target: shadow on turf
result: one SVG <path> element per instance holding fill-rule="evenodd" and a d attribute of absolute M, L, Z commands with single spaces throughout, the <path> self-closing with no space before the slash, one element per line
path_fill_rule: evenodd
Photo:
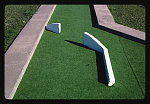
<path fill-rule="evenodd" d="M 90 4 L 89 6 L 90 10 L 92 25 L 92 27 L 98 28 L 103 30 L 107 32 L 109 32 L 122 37 L 125 38 L 129 39 L 130 40 L 135 41 L 140 43 L 145 44 L 145 41 L 143 40 L 132 36 L 118 31 L 108 28 L 98 24 L 98 22 L 95 10 L 93 4 Z"/>
<path fill-rule="evenodd" d="M 53 32 L 51 33 L 60 34 L 53 31 L 47 29 L 45 25 L 45 30 L 48 31 Z"/>
<path fill-rule="evenodd" d="M 97 70 L 98 76 L 98 82 L 102 83 L 106 85 L 108 84 L 107 79 L 107 78 L 105 70 L 104 62 L 103 58 L 103 54 L 88 47 L 80 43 L 74 42 L 69 40 L 65 40 L 65 41 L 78 46 L 84 48 L 95 51 L 96 57 Z"/>

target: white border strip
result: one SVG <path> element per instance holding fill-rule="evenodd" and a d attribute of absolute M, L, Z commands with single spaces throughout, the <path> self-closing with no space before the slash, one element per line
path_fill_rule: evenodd
<path fill-rule="evenodd" d="M 99 52 L 103 53 L 103 56 L 105 68 L 106 73 L 108 82 L 108 86 L 112 86 L 115 82 L 115 78 L 113 72 L 110 60 L 108 50 L 102 43 L 93 36 L 90 34 L 86 32 L 84 32 L 83 40 L 83 44 L 88 47 L 93 49 Z"/>
<path fill-rule="evenodd" d="M 42 30 L 41 31 L 39 36 L 30 54 L 27 60 L 27 61 L 24 66 L 15 84 L 12 91 L 11 92 L 8 98 L 6 99 L 13 99 L 13 98 L 18 87 L 22 79 L 25 72 L 30 61 L 32 57 L 39 42 L 41 38 L 43 32 L 44 32 L 46 24 L 47 24 L 51 17 L 56 7 L 56 5 L 54 5 L 54 6 L 51 13 L 50 12 L 49 17 L 46 21 Z"/>

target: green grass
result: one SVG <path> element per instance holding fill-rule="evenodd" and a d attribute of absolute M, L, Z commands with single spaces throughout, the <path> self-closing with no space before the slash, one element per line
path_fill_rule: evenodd
<path fill-rule="evenodd" d="M 141 5 L 107 5 L 114 18 L 115 22 L 116 22 L 123 25 L 139 30 L 145 32 L 145 7 Z"/>
<path fill-rule="evenodd" d="M 19 33 L 24 26 L 32 16 L 37 10 L 39 6 L 40 5 L 6 5 L 5 8 L 5 31 L 4 40 L 5 44 L 4 47 L 4 51 L 6 51 L 9 46 L 15 38 Z"/>
<path fill-rule="evenodd" d="M 145 95 L 145 45 L 129 40 L 107 32 L 92 27 L 90 12 L 88 5 L 57 5 L 49 23 L 60 22 L 62 26 L 61 34 L 56 34 L 46 30 L 44 32 L 39 43 L 30 63 L 18 88 L 14 97 L 14 99 L 143 99 Z M 98 82 L 97 70 L 96 61 L 96 55 L 94 51 L 75 45 L 65 41 L 68 40 L 79 43 L 83 43 L 83 33 L 85 31 L 93 35 L 105 45 L 108 49 L 113 70 L 116 81 L 115 86 L 109 87 L 102 83 Z"/>

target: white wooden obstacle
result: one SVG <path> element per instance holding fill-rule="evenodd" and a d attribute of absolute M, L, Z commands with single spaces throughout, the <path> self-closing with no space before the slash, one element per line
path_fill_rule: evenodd
<path fill-rule="evenodd" d="M 102 43 L 93 36 L 90 34 L 86 32 L 84 32 L 83 40 L 83 44 L 88 47 L 102 53 L 103 55 L 104 62 L 106 74 L 107 76 L 108 86 L 112 86 L 115 82 L 115 78 L 113 72 L 110 60 L 108 50 Z"/>
<path fill-rule="evenodd" d="M 56 33 L 60 34 L 61 30 L 61 24 L 59 23 L 51 23 L 53 24 L 48 24 L 46 27 L 46 29 Z"/>

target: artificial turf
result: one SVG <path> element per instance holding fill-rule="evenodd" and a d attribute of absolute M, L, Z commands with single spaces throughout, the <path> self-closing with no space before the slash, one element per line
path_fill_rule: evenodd
<path fill-rule="evenodd" d="M 107 32 L 92 27 L 89 5 L 58 5 L 57 6 L 49 22 L 50 23 L 54 23 L 58 22 L 61 23 L 62 29 L 61 34 L 56 34 L 49 31 L 45 30 L 43 34 L 35 52 L 30 62 L 22 80 L 15 94 L 14 99 L 143 99 L 145 95 L 145 45 L 129 40 Z M 91 34 L 103 43 L 108 49 L 113 71 L 115 76 L 116 82 L 113 87 L 109 87 L 103 83 L 98 82 L 98 76 L 96 58 L 96 52 L 92 50 L 87 49 L 80 46 L 83 42 L 83 34 L 85 31 Z M 71 42 L 67 41 L 73 41 Z"/>

